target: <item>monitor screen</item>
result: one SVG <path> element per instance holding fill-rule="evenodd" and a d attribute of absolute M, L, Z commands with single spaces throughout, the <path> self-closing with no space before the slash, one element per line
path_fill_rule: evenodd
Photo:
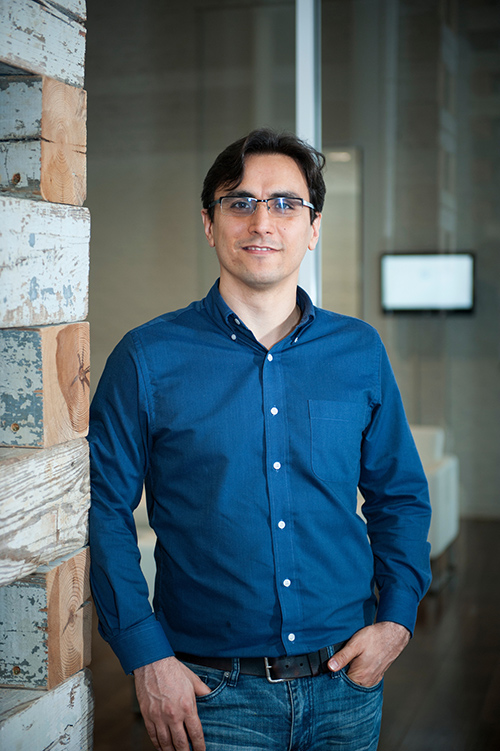
<path fill-rule="evenodd" d="M 462 252 L 458 253 L 391 253 L 383 254 L 381 260 L 381 294 L 382 308 L 384 312 L 437 312 L 441 311 L 460 312 L 472 311 L 474 304 L 474 257 L 472 253 Z"/>

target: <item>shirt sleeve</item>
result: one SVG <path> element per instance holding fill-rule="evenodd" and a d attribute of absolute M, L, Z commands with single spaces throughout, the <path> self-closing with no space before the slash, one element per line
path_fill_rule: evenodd
<path fill-rule="evenodd" d="M 151 413 L 147 382 L 141 369 L 132 335 L 128 333 L 109 358 L 91 406 L 89 437 L 91 457 L 91 508 L 90 513 L 91 585 L 99 621 L 99 631 L 115 652 L 127 674 L 136 668 L 174 654 L 163 629 L 153 613 L 148 598 L 148 588 L 140 567 L 140 556 L 133 513 L 140 501 L 144 479 L 147 473 L 151 439 Z"/>
<path fill-rule="evenodd" d="M 415 626 L 418 605 L 430 585 L 430 546 L 427 542 L 431 513 L 427 481 L 405 414 L 400 394 L 384 347 L 380 341 L 380 388 L 379 397 L 373 406 L 372 417 L 364 436 L 359 487 L 365 500 L 363 510 L 374 557 L 375 579 L 379 594 L 377 621 L 393 621 L 405 626 L 412 634 Z"/>

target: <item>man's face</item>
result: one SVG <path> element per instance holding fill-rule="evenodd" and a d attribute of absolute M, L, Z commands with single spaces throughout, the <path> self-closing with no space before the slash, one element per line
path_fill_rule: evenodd
<path fill-rule="evenodd" d="M 235 291 L 243 287 L 260 290 L 297 284 L 300 263 L 308 249 L 313 250 L 317 244 L 321 217 L 317 216 L 311 225 L 309 209 L 304 206 L 297 217 L 272 217 L 265 203 L 259 203 L 255 212 L 249 216 L 238 217 L 222 214 L 219 204 L 214 206 L 214 220 L 210 219 L 207 210 L 202 211 L 205 233 L 210 246 L 215 248 L 221 268 L 221 287 Z M 280 154 L 247 156 L 242 182 L 237 188 L 237 194 L 262 199 L 279 196 L 296 197 L 309 201 L 310 197 L 305 178 L 293 158 Z M 215 199 L 235 192 L 221 188 L 216 191 Z"/>

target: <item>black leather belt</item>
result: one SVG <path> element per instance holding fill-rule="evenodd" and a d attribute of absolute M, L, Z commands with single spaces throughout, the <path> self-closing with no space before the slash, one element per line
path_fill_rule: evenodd
<path fill-rule="evenodd" d="M 253 676 L 264 677 L 270 682 L 281 682 L 301 677 L 316 676 L 322 673 L 329 673 L 327 663 L 330 658 L 328 648 L 323 648 L 318 651 L 307 654 L 276 657 L 247 657 L 239 658 L 240 673 Z M 215 657 L 205 657 L 179 652 L 175 654 L 179 660 L 202 666 L 229 672 L 233 669 L 233 658 Z M 345 645 L 345 641 L 333 646 L 333 653 L 337 652 Z"/>

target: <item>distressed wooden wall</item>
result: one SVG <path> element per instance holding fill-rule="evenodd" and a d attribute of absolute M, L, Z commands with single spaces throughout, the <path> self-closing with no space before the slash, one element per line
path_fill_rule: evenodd
<path fill-rule="evenodd" d="M 91 749 L 93 705 L 90 674 L 90 610 L 88 537 L 89 471 L 87 442 L 89 391 L 89 335 L 87 317 L 90 225 L 89 211 L 82 206 L 86 193 L 86 95 L 84 90 L 85 0 L 0 0 L 0 748 L 39 751 L 49 748 Z"/>

